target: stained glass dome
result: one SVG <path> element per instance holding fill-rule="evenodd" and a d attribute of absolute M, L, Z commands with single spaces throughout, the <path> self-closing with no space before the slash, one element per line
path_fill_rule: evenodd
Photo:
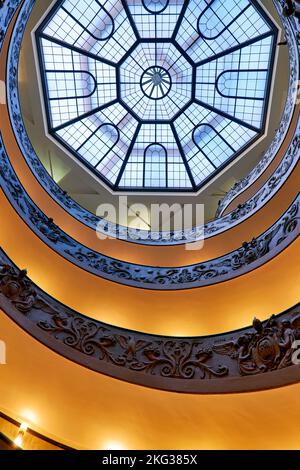
<path fill-rule="evenodd" d="M 261 6 L 253 0 L 130 0 L 126 1 L 64 0 L 56 3 L 36 31 L 36 37 L 44 96 L 48 133 L 112 189 L 118 191 L 196 191 L 240 154 L 264 133 L 272 77 L 277 35 L 277 29 Z"/>

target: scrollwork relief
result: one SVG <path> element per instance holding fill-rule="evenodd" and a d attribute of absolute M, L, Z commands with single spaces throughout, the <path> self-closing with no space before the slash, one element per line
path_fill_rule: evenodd
<path fill-rule="evenodd" d="M 224 256 L 198 264 L 175 268 L 147 266 L 128 263 L 111 258 L 89 249 L 70 237 L 65 233 L 32 202 L 19 181 L 10 163 L 0 137 L 0 179 L 1 185 L 11 203 L 19 214 L 36 233 L 52 248 L 67 259 L 82 268 L 106 279 L 133 286 L 151 289 L 182 289 L 198 287 L 219 282 L 242 274 L 265 262 L 274 256 L 295 239 L 299 234 L 300 195 L 277 223 L 256 239 L 243 242 L 240 248 Z"/>
<path fill-rule="evenodd" d="M 32 309 L 36 302 L 37 292 L 32 288 L 32 284 L 26 277 L 28 272 L 25 270 L 17 272 L 9 265 L 0 265 L 0 293 L 7 297 L 18 310 L 23 313 L 26 313 Z"/>
<path fill-rule="evenodd" d="M 107 366 L 112 366 L 110 376 L 119 371 L 128 370 L 135 374 L 137 383 L 143 383 L 144 377 L 161 378 L 171 382 L 174 380 L 188 382 L 198 381 L 226 380 L 232 377 L 257 376 L 293 366 L 292 359 L 294 341 L 300 339 L 300 312 L 299 305 L 278 316 L 271 316 L 268 321 L 262 322 L 255 318 L 251 327 L 228 334 L 216 336 L 180 338 L 156 336 L 125 330 L 102 323 L 75 312 L 50 297 L 30 281 L 25 270 L 18 270 L 1 250 L 0 253 L 0 306 L 17 321 L 24 317 L 28 320 L 27 327 L 31 332 L 31 325 L 38 329 L 38 339 L 47 344 L 46 338 L 52 338 L 51 347 L 64 355 L 69 350 L 68 356 L 79 363 L 87 364 L 93 369 L 107 373 Z"/>
<path fill-rule="evenodd" d="M 135 243 L 150 244 L 182 244 L 198 238 L 198 234 L 203 235 L 203 227 L 196 227 L 187 233 L 182 231 L 169 233 L 157 232 L 156 237 L 150 232 L 140 234 L 140 230 L 131 229 L 110 223 L 101 223 L 100 219 L 83 208 L 79 205 L 55 183 L 46 170 L 37 156 L 28 137 L 23 121 L 18 94 L 18 64 L 23 35 L 32 10 L 35 4 L 35 0 L 25 0 L 14 30 L 9 51 L 7 83 L 10 89 L 9 100 L 9 108 L 11 119 L 19 145 L 28 164 L 34 174 L 51 196 L 55 200 L 73 216 L 81 222 L 94 229 L 101 224 L 103 232 L 107 235 L 115 238 L 119 237 Z M 290 56 L 290 83 L 287 101 L 281 124 L 271 145 L 265 155 L 249 176 L 236 185 L 235 189 L 230 193 L 220 205 L 218 215 L 219 216 L 227 204 L 241 191 L 250 185 L 266 168 L 275 156 L 286 134 L 294 107 L 295 83 L 298 78 L 298 55 L 297 44 L 294 37 L 296 33 L 292 28 L 290 22 L 283 18 Z M 298 161 L 298 155 L 291 151 L 290 158 L 286 158 L 280 168 L 275 173 L 270 181 L 252 198 L 246 203 L 240 206 L 227 216 L 218 218 L 204 226 L 204 234 L 207 238 L 230 228 L 246 219 L 268 201 L 272 195 L 284 182 Z M 11 3 L 13 9 L 10 13 L 10 18 L 21 2 L 17 1 Z M 274 0 L 275 5 L 279 4 L 278 0 Z M 5 28 L 3 24 L 2 28 L 5 35 Z"/>
<path fill-rule="evenodd" d="M 292 355 L 294 351 L 293 345 L 295 340 L 300 339 L 300 314 L 291 320 L 288 319 L 278 320 L 273 316 L 264 324 L 259 320 L 255 318 L 253 321 L 253 326 L 254 332 L 248 332 L 240 336 L 235 340 L 214 345 L 213 350 L 219 354 L 227 355 L 238 361 L 238 367 L 240 375 L 252 375 L 280 369 L 287 367 L 292 365 Z"/>
<path fill-rule="evenodd" d="M 34 231 L 54 249 L 60 254 L 84 269 L 110 280 L 133 286 L 155 289 L 183 289 L 193 287 L 198 287 L 222 281 L 243 273 L 268 260 L 291 242 L 299 233 L 299 198 L 277 223 L 257 239 L 242 244 L 241 248 L 220 258 L 200 264 L 183 267 L 169 268 L 161 268 L 137 265 L 122 262 L 93 251 L 79 244 L 60 229 L 53 220 L 41 212 L 25 192 L 12 167 L 2 142 L 0 140 L 0 171 L 1 185 L 7 196 L 19 214 Z M 219 223 L 236 222 L 256 208 L 262 200 L 267 200 L 275 189 L 281 184 L 282 178 L 292 171 L 295 160 L 299 158 L 300 141 L 299 136 L 295 135 L 282 163 L 272 177 L 256 196 L 246 203 L 241 205 L 225 218 L 219 219 Z M 24 2 L 27 8 L 20 16 L 19 32 L 23 31 L 29 16 L 31 9 L 35 2 Z M 209 224 L 205 226 L 205 234 L 214 234 L 218 227 L 213 224 Z M 12 71 L 10 83 L 13 88 L 17 86 L 16 67 Z M 18 132 L 22 133 L 24 128 L 20 114 L 15 116 L 18 121 Z M 15 57 L 18 57 L 22 34 L 18 34 L 19 44 L 14 43 L 15 51 Z M 20 3 L 14 2 L 15 7 Z M 29 142 L 27 150 L 31 147 Z M 36 159 L 37 165 L 40 160 Z"/>

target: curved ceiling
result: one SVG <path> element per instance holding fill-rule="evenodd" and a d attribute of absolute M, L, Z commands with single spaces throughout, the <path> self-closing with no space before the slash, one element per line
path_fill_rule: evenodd
<path fill-rule="evenodd" d="M 196 190 L 223 168 L 263 133 L 267 114 L 278 31 L 258 4 L 247 0 L 235 3 L 234 8 L 229 9 L 214 1 L 208 7 L 191 1 L 187 7 L 181 2 L 162 2 L 161 10 L 128 2 L 128 12 L 120 1 L 102 6 L 96 1 L 79 3 L 73 0 L 56 3 L 36 32 L 47 118 L 48 131 L 114 190 L 181 191 Z"/>
<path fill-rule="evenodd" d="M 117 201 L 116 197 L 96 183 L 93 179 L 69 158 L 64 151 L 50 140 L 45 138 L 45 132 L 43 126 L 43 115 L 41 110 L 40 99 L 37 86 L 31 87 L 27 81 L 29 69 L 35 68 L 30 35 L 31 30 L 51 2 L 47 1 L 42 4 L 35 5 L 23 42 L 20 69 L 20 94 L 25 122 L 28 131 L 33 144 L 37 150 L 40 158 L 48 170 L 64 189 L 82 205 L 95 212 L 100 202 L 111 202 L 115 205 Z M 218 201 L 231 186 L 252 168 L 259 159 L 262 153 L 268 146 L 278 125 L 285 101 L 286 95 L 288 74 L 276 73 L 275 92 L 270 115 L 269 132 L 251 151 L 251 155 L 246 155 L 227 171 L 221 173 L 216 181 L 212 181 L 196 201 L 205 204 L 205 216 L 206 220 L 213 218 Z M 161 201 L 161 196 L 140 196 L 129 195 L 128 204 L 138 201 L 148 205 Z M 287 70 L 287 51 L 284 47 L 279 49 L 278 59 L 280 70 Z M 174 192 L 173 196 L 164 195 L 163 201 L 169 204 L 176 203 L 182 204 L 182 197 L 177 197 Z M 194 199 L 185 195 L 185 203 L 193 203 Z M 276 11 L 272 8 L 272 13 L 278 22 Z M 134 223 L 135 217 L 131 217 L 130 223 Z M 147 228 L 148 219 L 142 227 Z M 24 59 L 26 52 L 26 62 Z"/>

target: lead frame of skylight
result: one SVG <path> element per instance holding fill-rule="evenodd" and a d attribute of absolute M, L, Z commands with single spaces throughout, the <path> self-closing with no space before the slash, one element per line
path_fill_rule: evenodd
<path fill-rule="evenodd" d="M 113 190 L 120 191 L 196 191 L 264 133 L 278 31 L 259 4 L 251 0 L 196 0 L 190 1 L 168 0 L 115 1 L 81 0 L 59 0 L 36 31 L 36 36 L 49 135 L 54 138 Z"/>

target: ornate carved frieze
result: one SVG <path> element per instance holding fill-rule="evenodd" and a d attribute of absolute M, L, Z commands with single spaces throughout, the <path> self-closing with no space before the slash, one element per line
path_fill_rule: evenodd
<path fill-rule="evenodd" d="M 11 202 L 29 226 L 52 247 L 61 254 L 79 266 L 105 278 L 130 285 L 154 289 L 181 289 L 201 286 L 222 281 L 238 275 L 256 267 L 269 259 L 290 243 L 299 234 L 298 215 L 299 201 L 296 202 L 277 224 L 256 240 L 245 244 L 239 249 L 223 257 L 201 264 L 176 268 L 158 268 L 147 266 L 141 266 L 122 262 L 99 254 L 79 244 L 58 228 L 54 222 L 43 214 L 30 199 L 14 173 L 4 148 L 1 143 L 1 168 L 2 186 Z M 233 223 L 245 217 L 262 202 L 272 196 L 274 190 L 281 184 L 282 180 L 292 169 L 299 152 L 299 138 L 296 134 L 282 163 L 272 177 L 256 196 L 246 203 L 237 207 L 231 214 L 205 226 L 205 234 L 214 234 L 222 224 Z M 35 2 L 31 0 L 29 3 L 25 1 L 12 44 L 14 52 L 11 57 L 18 57 L 23 32 L 32 8 Z M 17 68 L 10 68 L 10 78 L 11 96 L 17 96 Z M 25 135 L 21 115 L 14 111 L 14 119 L 18 122 L 17 131 L 19 135 Z M 283 222 L 285 218 L 291 218 L 293 230 L 287 231 Z M 35 166 L 43 172 L 39 159 L 35 156 Z M 31 148 L 30 141 L 26 139 L 25 146 L 28 152 Z M 11 2 L 17 7 L 20 2 Z M 62 191 L 62 196 L 67 196 Z"/>
<path fill-rule="evenodd" d="M 22 117 L 18 94 L 18 63 L 23 34 L 36 0 L 25 0 L 14 30 L 9 51 L 7 81 L 10 91 L 8 104 L 12 123 L 19 145 L 28 164 L 34 174 L 51 196 L 55 200 L 74 217 L 91 228 L 96 229 L 101 219 L 92 214 L 80 206 L 61 189 L 50 176 L 35 153 L 27 134 Z M 119 238 L 138 243 L 147 244 L 179 244 L 196 240 L 204 234 L 207 238 L 226 230 L 241 222 L 251 215 L 264 205 L 280 187 L 288 177 L 298 161 L 299 155 L 291 150 L 298 144 L 299 124 L 290 148 L 289 153 L 263 188 L 244 205 L 235 209 L 232 213 L 208 223 L 203 227 L 197 227 L 187 232 L 174 232 L 168 233 L 160 232 L 154 233 L 143 231 L 142 237 L 139 230 L 130 229 L 107 222 L 101 225 L 103 232 L 109 236 Z M 286 134 L 294 107 L 295 84 L 298 79 L 299 66 L 297 45 L 295 38 L 294 24 L 284 20 L 289 48 L 291 68 L 290 73 L 291 77 L 286 106 L 282 121 L 274 140 L 262 160 L 249 176 L 235 188 L 234 192 L 220 205 L 220 214 L 228 201 L 240 191 L 252 183 L 265 169 L 274 158 Z M 11 7 L 15 11 L 21 1 L 10 1 Z M 278 5 L 279 1 L 275 0 L 274 4 Z M 5 32 L 4 22 L 2 27 Z"/>
<path fill-rule="evenodd" d="M 214 391 L 230 391 L 233 379 L 249 376 L 255 377 L 294 366 L 292 359 L 295 350 L 294 341 L 300 339 L 300 310 L 299 305 L 277 317 L 273 316 L 266 322 L 255 319 L 251 328 L 217 336 L 180 338 L 156 336 L 125 330 L 96 321 L 75 312 L 51 298 L 30 281 L 26 272 L 18 270 L 1 250 L 0 253 L 0 307 L 24 328 L 44 343 L 56 351 L 77 362 L 100 372 L 142 384 L 171 390 L 201 392 L 207 390 Z M 268 386 L 272 386 L 271 378 Z M 241 381 L 240 389 L 244 389 Z"/>
<path fill-rule="evenodd" d="M 26 277 L 28 271 L 24 270 L 18 272 L 8 265 L 0 265 L 0 292 L 9 299 L 12 303 L 20 312 L 25 313 L 29 312 L 35 304 L 37 295 L 36 291 L 33 289 L 32 284 Z"/>
<path fill-rule="evenodd" d="M 225 342 L 215 343 L 213 347 L 213 351 L 219 354 L 228 355 L 237 360 L 239 373 L 242 375 L 253 375 L 281 369 L 292 365 L 292 357 L 295 351 L 294 342 L 300 339 L 300 313 L 291 319 L 286 319 L 278 320 L 274 315 L 264 324 L 258 319 L 254 318 L 253 323 L 253 331 L 241 335 L 235 340 Z"/>
<path fill-rule="evenodd" d="M 0 183 L 9 200 L 19 214 L 36 234 L 61 255 L 83 269 L 109 280 L 132 286 L 150 289 L 184 289 L 198 287 L 223 281 L 242 274 L 259 266 L 275 256 L 293 241 L 299 234 L 300 195 L 282 217 L 269 229 L 257 239 L 243 243 L 239 249 L 216 259 L 188 266 L 172 268 L 157 267 L 132 264 L 117 260 L 94 251 L 80 244 L 65 233 L 34 204 L 25 191 L 11 166 L 0 136 Z M 276 184 L 276 178 L 271 184 Z"/>
<path fill-rule="evenodd" d="M 9 24 L 22 0 L 2 0 L 4 1 L 0 1 L 0 49 L 1 49 L 3 41 L 5 37 L 7 28 L 8 28 Z"/>

